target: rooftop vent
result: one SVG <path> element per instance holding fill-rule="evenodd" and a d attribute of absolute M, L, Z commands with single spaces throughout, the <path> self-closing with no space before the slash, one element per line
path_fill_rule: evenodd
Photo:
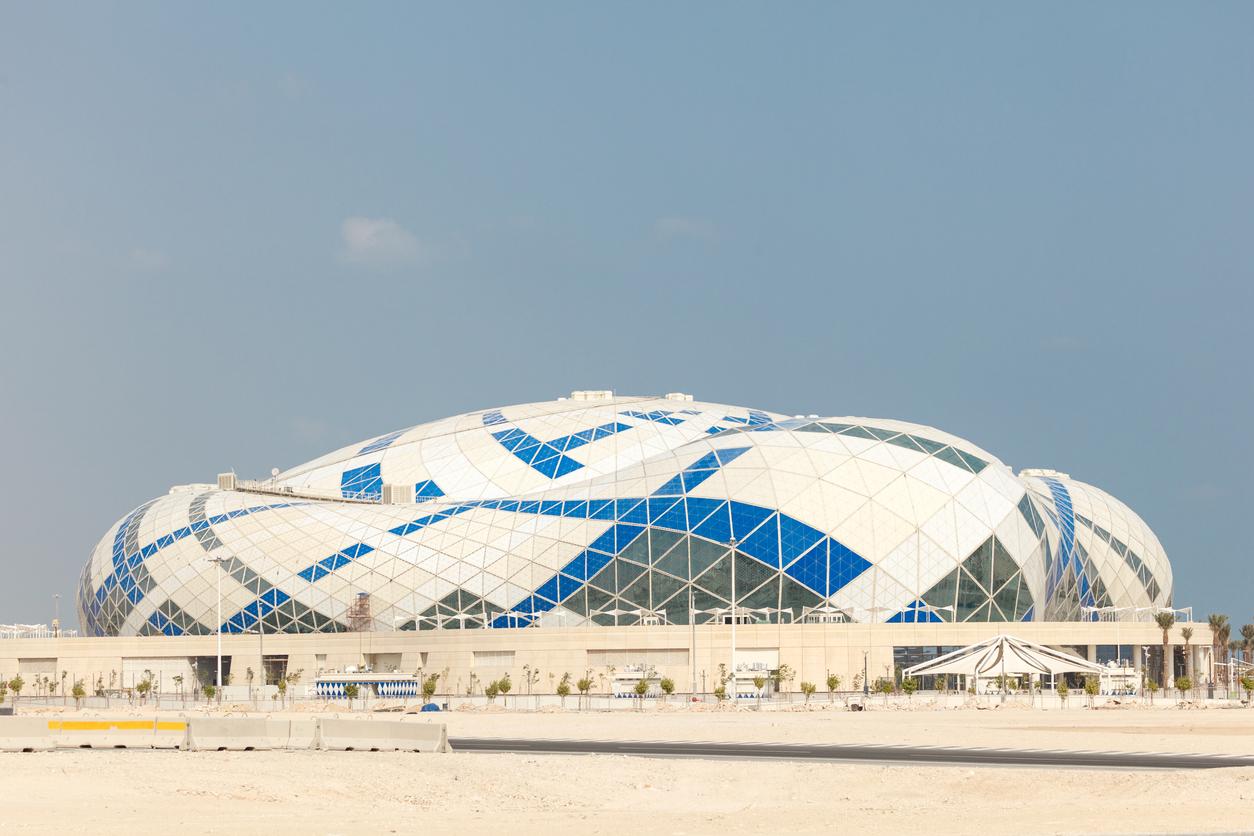
<path fill-rule="evenodd" d="M 393 484 L 384 484 L 382 490 L 382 502 L 385 504 L 391 504 L 395 505 L 404 504 L 415 504 L 415 489 L 413 485 Z"/>
<path fill-rule="evenodd" d="M 1026 468 L 1020 471 L 1020 476 L 1051 477 L 1065 479 L 1070 479 L 1069 474 L 1050 469 L 1034 468 Z"/>
<path fill-rule="evenodd" d="M 576 390 L 571 392 L 570 399 L 578 401 L 588 401 L 609 400 L 613 398 L 613 390 Z"/>
<path fill-rule="evenodd" d="M 232 473 L 220 473 L 217 477 L 218 489 L 224 491 L 234 491 L 236 488 L 236 474 Z"/>
<path fill-rule="evenodd" d="M 665 395 L 665 400 L 689 402 L 693 401 L 693 395 L 680 392 L 672 392 Z"/>

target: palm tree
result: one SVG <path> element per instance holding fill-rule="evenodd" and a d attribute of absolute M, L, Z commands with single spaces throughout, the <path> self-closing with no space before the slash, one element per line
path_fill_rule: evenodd
<path fill-rule="evenodd" d="M 1243 649 L 1246 655 L 1246 661 L 1250 661 L 1252 653 L 1254 655 L 1254 624 L 1246 624 L 1241 627 L 1240 631 L 1242 638 Z"/>
<path fill-rule="evenodd" d="M 1221 614 L 1216 613 L 1208 615 L 1208 625 L 1212 635 L 1212 663 L 1219 663 L 1221 660 L 1221 650 L 1226 644 L 1227 640 L 1225 635 L 1223 635 L 1228 623 L 1228 616 Z"/>
<path fill-rule="evenodd" d="M 1155 613 L 1155 621 L 1162 632 L 1162 680 L 1161 685 L 1165 690 L 1171 687 L 1172 671 L 1172 661 L 1169 654 L 1169 630 L 1175 625 L 1175 616 L 1173 611 L 1166 610 Z"/>

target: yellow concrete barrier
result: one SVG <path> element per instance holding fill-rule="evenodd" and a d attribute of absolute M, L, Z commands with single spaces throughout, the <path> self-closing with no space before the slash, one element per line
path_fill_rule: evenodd
<path fill-rule="evenodd" d="M 59 748 L 182 748 L 186 733 L 186 720 L 137 719 L 129 718 L 95 718 L 91 719 L 51 720 L 45 722 Z"/>

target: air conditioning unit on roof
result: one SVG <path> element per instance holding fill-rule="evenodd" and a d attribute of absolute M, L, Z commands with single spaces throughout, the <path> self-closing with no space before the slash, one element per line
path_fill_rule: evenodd
<path fill-rule="evenodd" d="M 217 477 L 218 489 L 224 491 L 234 491 L 236 488 L 236 474 L 232 473 L 220 473 Z"/>
<path fill-rule="evenodd" d="M 385 504 L 415 504 L 415 489 L 413 485 L 395 484 L 384 484 L 382 491 L 382 502 Z"/>

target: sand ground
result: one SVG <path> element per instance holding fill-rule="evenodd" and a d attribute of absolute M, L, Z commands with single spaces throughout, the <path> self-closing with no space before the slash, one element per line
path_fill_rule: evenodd
<path fill-rule="evenodd" d="M 442 755 L 306 752 L 202 753 L 69 750 L 38 754 L 0 754 L 0 833 L 90 832 L 94 834 L 165 832 L 301 834 L 412 833 L 434 828 L 442 833 L 605 834 L 636 830 L 660 834 L 781 833 L 1006 833 L 1254 832 L 1254 769 L 1150 772 L 943 766 L 935 767 L 659 759 L 618 756 Z M 840 742 L 1171 752 L 1224 752 L 1254 754 L 1254 710 L 1012 710 L 952 711 L 580 713 L 451 712 L 438 715 L 453 736 Z"/>

